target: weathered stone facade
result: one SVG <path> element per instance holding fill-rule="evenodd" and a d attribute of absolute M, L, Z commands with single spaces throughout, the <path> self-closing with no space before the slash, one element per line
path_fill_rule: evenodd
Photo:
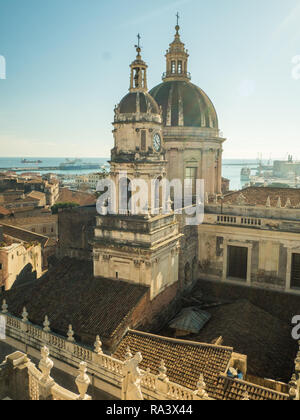
<path fill-rule="evenodd" d="M 292 256 L 300 254 L 300 226 L 299 221 L 300 211 L 295 207 L 290 209 L 271 207 L 268 201 L 268 206 L 243 203 L 243 205 L 228 203 L 219 201 L 217 204 L 209 203 L 206 207 L 204 223 L 198 227 L 199 239 L 199 258 L 202 277 L 227 282 L 239 282 L 247 286 L 254 286 L 294 293 L 299 293 L 298 283 L 293 284 L 291 276 L 292 266 Z M 242 265 L 242 262 L 230 257 L 230 247 L 245 250 L 245 277 L 237 275 L 231 276 L 231 267 L 235 262 Z M 243 194 L 247 196 L 247 190 Z M 267 188 L 264 193 L 268 193 Z"/>

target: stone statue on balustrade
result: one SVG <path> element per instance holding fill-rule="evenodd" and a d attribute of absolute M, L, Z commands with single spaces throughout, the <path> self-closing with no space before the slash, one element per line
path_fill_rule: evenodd
<path fill-rule="evenodd" d="M 143 360 L 141 353 L 137 353 L 134 357 L 124 362 L 124 369 L 123 373 L 124 377 L 122 385 L 122 400 L 129 400 L 133 401 L 140 400 L 144 400 L 143 395 L 141 389 L 141 380 L 144 375 L 141 371 L 138 366 Z"/>

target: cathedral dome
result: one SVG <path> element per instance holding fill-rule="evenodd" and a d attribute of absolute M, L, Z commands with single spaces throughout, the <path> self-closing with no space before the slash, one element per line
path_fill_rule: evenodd
<path fill-rule="evenodd" d="M 197 86 L 186 80 L 171 80 L 169 81 L 165 81 L 151 90 L 150 93 L 157 103 L 162 107 L 163 115 L 163 121 L 165 126 L 203 127 L 218 129 L 218 119 L 216 111 L 213 104 L 207 95 Z"/>
<path fill-rule="evenodd" d="M 160 110 L 158 105 L 151 95 L 147 92 L 131 92 L 125 96 L 121 101 L 119 105 L 119 114 L 130 114 L 143 113 L 160 114 Z"/>
<path fill-rule="evenodd" d="M 166 53 L 166 71 L 163 75 L 163 83 L 152 89 L 150 93 L 162 109 L 164 125 L 168 127 L 194 127 L 218 129 L 218 120 L 216 111 L 209 97 L 198 87 L 191 83 L 191 76 L 188 70 L 188 61 L 189 55 L 184 43 L 181 41 L 179 32 L 180 28 L 179 23 L 179 16 L 177 13 L 177 24 L 175 28 L 176 31 L 174 40 L 170 45 Z"/>
<path fill-rule="evenodd" d="M 115 108 L 115 122 L 134 122 L 141 121 L 156 122 L 161 124 L 162 120 L 160 107 L 148 92 L 147 83 L 147 65 L 141 58 L 140 35 L 138 35 L 138 45 L 136 45 L 137 57 L 130 65 L 131 71 L 129 92 Z"/>

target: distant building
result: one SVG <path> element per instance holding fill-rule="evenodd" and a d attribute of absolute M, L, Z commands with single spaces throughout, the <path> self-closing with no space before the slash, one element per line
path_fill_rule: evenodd
<path fill-rule="evenodd" d="M 96 198 L 95 194 L 87 192 L 70 190 L 69 188 L 60 188 L 59 192 L 59 196 L 57 202 L 62 203 L 70 202 L 75 203 L 81 206 L 92 205 L 96 203 Z"/>
<path fill-rule="evenodd" d="M 14 192 L 19 194 L 22 193 L 25 197 L 25 201 L 32 197 L 27 197 L 27 194 L 34 192 L 39 192 L 45 194 L 45 204 L 43 199 L 39 198 L 38 202 L 42 202 L 46 205 L 51 206 L 57 201 L 59 194 L 59 183 L 57 179 L 53 177 L 46 177 L 44 178 L 40 176 L 34 175 L 25 174 L 24 176 L 18 176 L 6 174 L 0 178 L 0 198 L 3 193 L 5 197 L 8 193 L 13 194 Z M 14 203 L 12 202 L 11 208 Z M 0 205 L 1 203 L 1 197 L 0 199 Z M 35 197 L 35 202 L 37 201 Z"/>
<path fill-rule="evenodd" d="M 55 239 L 58 239 L 58 216 L 50 214 L 39 214 L 35 216 L 7 218 L 5 220 L 5 224 L 7 224 L 22 228 L 33 233 L 35 233 Z M 0 210 L 1 213 L 1 207 Z"/>
<path fill-rule="evenodd" d="M 27 241 L 21 240 L 18 234 L 11 235 L 5 234 L 6 230 L 3 226 L 0 226 L 0 287 L 4 290 L 10 290 L 16 281 L 20 282 L 41 277 L 42 271 L 42 250 L 41 244 L 37 241 Z"/>

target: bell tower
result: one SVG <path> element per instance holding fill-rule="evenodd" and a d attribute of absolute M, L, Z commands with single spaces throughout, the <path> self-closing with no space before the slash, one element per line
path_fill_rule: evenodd
<path fill-rule="evenodd" d="M 114 188 L 114 204 L 114 214 L 110 214 L 108 209 L 102 208 L 98 217 L 95 231 L 94 248 L 94 273 L 96 277 L 103 277 L 146 285 L 150 287 L 150 294 L 152 299 L 178 281 L 179 230 L 175 217 L 170 208 L 168 214 L 163 214 L 163 197 L 157 183 L 166 177 L 166 164 L 162 128 L 162 119 L 161 110 L 155 101 L 147 91 L 147 64 L 142 60 L 141 53 L 140 38 L 138 34 L 137 54 L 136 58 L 130 66 L 130 85 L 129 92 L 115 108 L 115 116 L 113 124 L 114 146 L 111 153 L 110 170 L 110 181 Z"/>
<path fill-rule="evenodd" d="M 136 60 L 130 65 L 131 69 L 130 88 L 130 92 L 143 91 L 147 92 L 148 91 L 147 86 L 147 69 L 148 67 L 146 63 L 142 60 L 141 55 L 141 50 L 140 41 L 141 37 L 139 33 L 137 37 L 138 39 L 138 44 L 134 47 L 136 47 L 137 55 Z"/>

